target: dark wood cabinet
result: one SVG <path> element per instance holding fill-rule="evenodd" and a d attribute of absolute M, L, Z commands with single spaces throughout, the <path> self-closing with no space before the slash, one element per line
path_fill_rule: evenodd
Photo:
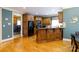
<path fill-rule="evenodd" d="M 46 31 L 41 29 L 37 31 L 37 36 L 36 40 L 37 42 L 41 42 L 46 40 L 46 34 L 45 36 L 46 32 Z"/>
<path fill-rule="evenodd" d="M 52 29 L 48 29 L 47 32 L 47 41 L 51 41 L 54 40 L 54 34 L 53 36 L 54 32 Z"/>
<path fill-rule="evenodd" d="M 45 42 L 48 41 L 46 42 L 50 41 L 61 40 L 63 39 L 62 34 L 62 32 L 60 32 L 64 29 L 58 28 L 40 28 L 42 29 L 38 29 L 37 34 L 36 40 L 39 44 L 41 42 Z"/>
<path fill-rule="evenodd" d="M 24 14 L 23 17 L 23 22 L 22 20 L 23 28 L 23 36 L 28 36 L 28 22 L 27 15 Z"/>
<path fill-rule="evenodd" d="M 28 27 L 29 21 L 33 21 L 33 16 L 28 14 L 23 14 L 23 23 L 22 21 L 23 25 L 23 36 L 27 37 L 28 35 L 28 29 L 29 31 Z"/>
<path fill-rule="evenodd" d="M 58 12 L 58 19 L 61 24 L 63 21 L 63 12 Z"/>

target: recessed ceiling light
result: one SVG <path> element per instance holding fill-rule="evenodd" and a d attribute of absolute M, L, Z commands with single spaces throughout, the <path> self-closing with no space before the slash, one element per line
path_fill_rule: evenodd
<path fill-rule="evenodd" d="M 35 14 L 38 15 L 38 13 Z"/>

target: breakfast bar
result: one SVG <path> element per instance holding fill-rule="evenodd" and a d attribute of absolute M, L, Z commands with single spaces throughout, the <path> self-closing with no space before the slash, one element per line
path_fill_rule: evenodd
<path fill-rule="evenodd" d="M 38 43 L 43 42 L 47 42 L 51 41 L 62 40 L 63 39 L 62 36 L 62 31 L 61 33 L 62 29 L 63 28 L 41 28 L 37 30 L 36 40 Z"/>

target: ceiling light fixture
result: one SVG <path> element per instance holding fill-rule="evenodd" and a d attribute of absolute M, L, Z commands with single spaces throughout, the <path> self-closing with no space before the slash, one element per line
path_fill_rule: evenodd
<path fill-rule="evenodd" d="M 26 9 L 26 7 L 23 7 L 23 9 Z"/>

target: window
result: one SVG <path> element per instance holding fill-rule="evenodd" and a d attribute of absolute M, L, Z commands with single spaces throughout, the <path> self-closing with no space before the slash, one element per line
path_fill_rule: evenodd
<path fill-rule="evenodd" d="M 51 27 L 54 28 L 58 27 L 59 25 L 59 21 L 57 20 L 52 20 L 52 22 Z"/>
<path fill-rule="evenodd" d="M 21 21 L 19 20 L 17 20 L 17 25 L 21 25 Z"/>

